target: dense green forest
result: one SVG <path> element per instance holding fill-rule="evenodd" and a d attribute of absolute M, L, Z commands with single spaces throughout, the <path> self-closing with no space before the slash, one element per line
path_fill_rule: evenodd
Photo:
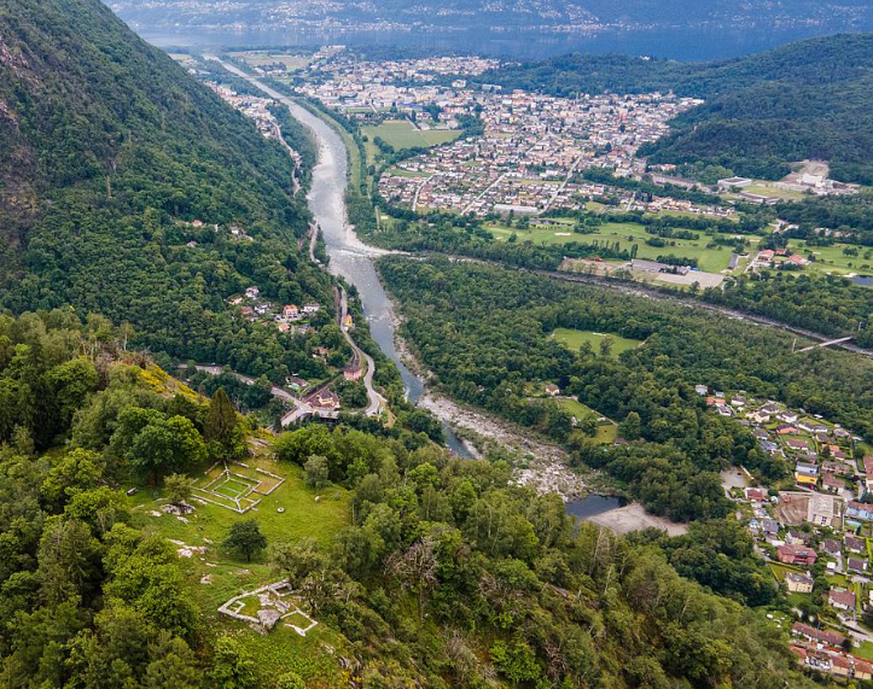
<path fill-rule="evenodd" d="M 786 475 L 786 464 L 759 451 L 746 429 L 705 412 L 704 400 L 693 391 L 695 384 L 771 398 L 837 420 L 868 438 L 872 437 L 873 363 L 844 353 L 819 350 L 800 356 L 792 354 L 792 335 L 667 303 L 494 267 L 433 260 L 424 263 L 385 257 L 379 267 L 390 291 L 399 298 L 405 318 L 404 332 L 425 366 L 435 374 L 437 383 L 455 397 L 533 427 L 565 444 L 580 462 L 606 469 L 653 511 L 679 518 L 721 515 L 727 510 L 716 473 L 732 462 L 740 462 L 772 481 Z M 531 396 L 529 385 L 551 381 L 598 412 L 625 425 L 624 438 L 648 440 L 607 449 L 590 443 L 562 407 Z M 613 334 L 644 341 L 644 345 L 616 356 L 586 348 L 576 354 L 548 336 L 556 327 Z"/>
<path fill-rule="evenodd" d="M 673 120 L 671 134 L 641 151 L 653 163 L 703 163 L 723 166 L 737 174 L 774 179 L 789 173 L 788 162 L 809 158 L 829 160 L 833 178 L 869 184 L 873 181 L 873 169 L 868 152 L 873 149 L 873 119 L 870 94 L 873 83 L 873 34 L 847 34 L 805 40 L 752 56 L 714 63 L 685 63 L 618 56 L 572 55 L 505 68 L 482 75 L 482 82 L 499 84 L 507 88 L 535 89 L 562 95 L 603 92 L 632 93 L 660 90 L 704 99 L 706 103 Z"/>
<path fill-rule="evenodd" d="M 740 600 L 757 603 L 776 594 L 744 564 L 752 539 L 728 524 L 697 527 L 679 540 L 624 539 L 584 524 L 576 529 L 557 496 L 539 497 L 510 483 L 510 471 L 502 462 L 460 460 L 411 433 L 384 440 L 346 427 L 309 426 L 276 439 L 274 469 L 349 493 L 347 523 L 324 542 L 306 538 L 268 541 L 261 531 L 269 518 L 265 511 L 233 522 L 224 545 L 211 545 L 209 556 L 258 573 L 269 582 L 287 576 L 303 609 L 317 618 L 331 644 L 279 641 L 275 630 L 265 637 L 234 620 L 223 622 L 201 601 L 205 587 L 191 560 L 185 560 L 139 507 L 183 501 L 195 476 L 216 457 L 228 459 L 245 454 L 252 425 L 234 413 L 222 389 L 208 401 L 175 382 L 141 355 L 125 351 L 123 330 L 97 330 L 67 310 L 0 318 L 0 553 L 0 670 L 5 688 L 233 689 L 364 686 L 480 687 L 498 684 L 546 687 L 741 687 L 814 686 L 799 674 L 781 633 L 761 615 L 679 576 L 669 563 Z M 739 565 L 723 572 L 734 584 L 717 583 L 717 569 L 693 564 L 717 559 L 723 569 L 729 558 Z M 144 497 L 126 495 L 119 486 L 139 486 Z"/>
<path fill-rule="evenodd" d="M 873 313 L 873 292 L 867 288 L 854 285 L 851 280 L 840 276 L 822 276 L 766 271 L 749 277 L 744 276 L 727 283 L 723 289 L 708 288 L 700 295 L 704 301 L 762 315 L 795 326 L 827 335 L 842 336 L 852 335 L 856 345 L 866 348 L 873 346 L 873 332 L 870 328 L 870 318 Z"/>
<path fill-rule="evenodd" d="M 97 0 L 10 0 L 0 8 L 0 180 L 0 305 L 15 312 L 72 304 L 77 310 L 100 312 L 117 323 L 131 322 L 137 344 L 178 357 L 227 362 L 243 371 L 277 377 L 293 367 L 298 345 L 269 328 L 233 319 L 224 299 L 255 283 L 266 298 L 288 303 L 331 300 L 329 276 L 304 260 L 296 251 L 296 238 L 307 230 L 304 195 L 291 199 L 291 161 L 277 143 L 265 141 L 255 128 L 158 50 L 142 41 Z M 300 128 L 289 129 L 290 143 L 311 159 L 312 151 Z M 229 232 L 235 225 L 254 239 L 241 242 Z"/>

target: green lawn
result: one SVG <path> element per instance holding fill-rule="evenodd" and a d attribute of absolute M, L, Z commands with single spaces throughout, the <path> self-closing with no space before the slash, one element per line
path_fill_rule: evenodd
<path fill-rule="evenodd" d="M 804 573 L 804 570 L 800 568 L 772 561 L 768 563 L 770 568 L 777 580 L 781 583 L 787 574 L 792 572 L 797 573 Z"/>
<path fill-rule="evenodd" d="M 377 136 L 396 149 L 421 147 L 425 148 L 435 146 L 452 141 L 462 132 L 455 130 L 417 130 L 412 123 L 407 120 L 387 120 L 377 126 L 366 126 L 361 129 L 371 142 Z"/>
<path fill-rule="evenodd" d="M 873 275 L 873 251 L 868 247 L 852 246 L 840 243 L 829 246 L 808 246 L 805 240 L 791 239 L 787 246 L 805 257 L 811 251 L 816 260 L 808 265 L 805 270 L 812 271 L 841 274 L 854 273 Z M 859 256 L 847 256 L 842 253 L 845 248 L 851 248 L 858 249 Z M 867 259 L 863 256 L 868 253 Z"/>
<path fill-rule="evenodd" d="M 411 178 L 416 178 L 418 179 L 430 177 L 432 174 L 425 172 L 417 172 L 395 167 L 393 167 L 386 170 L 385 173 L 386 174 L 398 177 Z"/>
<path fill-rule="evenodd" d="M 699 238 L 693 240 L 669 239 L 666 247 L 653 247 L 644 242 L 653 236 L 648 234 L 643 226 L 637 223 L 622 223 L 606 222 L 591 234 L 577 234 L 568 229 L 564 230 L 552 227 L 523 230 L 509 227 L 504 223 L 493 223 L 486 227 L 497 240 L 507 241 L 511 235 L 515 233 L 518 242 L 529 241 L 535 244 L 564 244 L 570 242 L 576 242 L 589 244 L 595 241 L 607 242 L 611 245 L 617 242 L 621 249 L 629 251 L 634 244 L 638 245 L 637 256 L 641 259 L 654 260 L 659 256 L 672 254 L 678 256 L 696 259 L 701 270 L 716 273 L 728 268 L 732 251 L 729 247 L 706 248 L 710 238 L 699 231 Z M 670 241 L 676 246 L 669 246 Z"/>
<path fill-rule="evenodd" d="M 580 420 L 588 417 L 601 418 L 601 414 L 582 403 L 569 398 L 561 398 L 557 402 L 575 417 Z M 618 428 L 614 421 L 608 419 L 598 425 L 594 441 L 601 444 L 611 444 L 617 439 L 618 433 Z"/>
<path fill-rule="evenodd" d="M 317 492 L 305 487 L 302 478 L 302 472 L 299 468 L 270 462 L 268 470 L 285 477 L 286 481 L 269 495 L 262 497 L 259 505 L 244 515 L 240 515 L 224 507 L 192 501 L 196 509 L 187 519 L 188 524 L 171 515 L 151 516 L 147 512 L 160 509 L 161 490 L 142 490 L 131 498 L 138 519 L 148 528 L 154 528 L 167 537 L 195 546 L 218 544 L 226 537 L 232 524 L 243 519 L 255 519 L 269 542 L 288 541 L 303 537 L 312 537 L 327 545 L 335 533 L 348 524 L 348 497 L 345 489 L 333 487 Z M 231 554 L 214 548 L 208 559 L 238 564 L 244 563 Z M 232 479 L 237 488 L 243 489 L 244 482 Z M 285 509 L 283 513 L 277 512 L 280 507 Z M 317 494 L 320 501 L 314 501 Z"/>
<path fill-rule="evenodd" d="M 590 344 L 594 351 L 598 352 L 602 341 L 609 339 L 612 343 L 611 356 L 617 356 L 623 352 L 633 349 L 641 345 L 643 341 L 622 337 L 614 334 L 558 328 L 550 335 L 558 342 L 575 351 L 579 351 L 585 343 Z"/>
<path fill-rule="evenodd" d="M 802 192 L 771 186 L 766 183 L 757 183 L 744 188 L 741 190 L 753 194 L 767 198 L 779 198 L 793 200 L 797 200 L 805 198 Z"/>
<path fill-rule="evenodd" d="M 853 648 L 852 653 L 860 657 L 873 662 L 873 642 L 865 641 Z"/>

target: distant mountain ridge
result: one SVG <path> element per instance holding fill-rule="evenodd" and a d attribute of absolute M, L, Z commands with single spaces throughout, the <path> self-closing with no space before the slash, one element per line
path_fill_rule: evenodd
<path fill-rule="evenodd" d="M 607 91 L 630 93 L 670 89 L 681 95 L 703 98 L 706 103 L 674 120 L 671 135 L 643 150 L 655 162 L 687 163 L 702 162 L 722 165 L 744 175 L 774 177 L 785 175 L 787 162 L 810 158 L 829 160 L 834 178 L 865 183 L 873 182 L 873 50 L 873 33 L 837 35 L 803 40 L 749 57 L 710 63 L 688 63 L 617 56 L 573 55 L 508 67 L 483 75 L 482 81 L 564 95 Z"/>
<path fill-rule="evenodd" d="M 740 4 L 723 0 L 663 0 L 579 0 L 572 2 L 549 0 L 510 2 L 503 0 L 440 0 L 412 3 L 401 0 L 379 0 L 368 2 L 345 0 L 330 3 L 288 2 L 284 0 L 243 0 L 232 3 L 204 0 L 195 4 L 182 0 L 160 0 L 146 4 L 133 0 L 116 0 L 111 5 L 122 17 L 143 27 L 158 28 L 227 28 L 243 26 L 247 28 L 305 26 L 307 22 L 328 18 L 343 22 L 414 24 L 419 23 L 437 26 L 529 26 L 647 27 L 708 26 L 744 28 L 792 25 L 816 25 L 837 30 L 868 25 L 873 17 L 873 4 L 868 0 L 846 0 L 825 5 L 815 0 L 780 1 L 752 0 Z"/>

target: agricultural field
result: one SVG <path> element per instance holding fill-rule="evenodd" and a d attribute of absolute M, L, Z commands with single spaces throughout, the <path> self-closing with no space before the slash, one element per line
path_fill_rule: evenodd
<path fill-rule="evenodd" d="M 604 340 L 612 340 L 611 356 L 617 356 L 623 352 L 633 349 L 641 345 L 643 341 L 622 337 L 614 334 L 558 328 L 550 336 L 563 345 L 575 351 L 579 351 L 585 343 L 589 344 L 596 353 Z"/>
<path fill-rule="evenodd" d="M 427 178 L 431 176 L 429 173 L 423 172 L 418 172 L 395 167 L 385 170 L 385 173 L 393 176 L 417 179 Z"/>
<path fill-rule="evenodd" d="M 485 226 L 497 240 L 506 241 L 515 233 L 518 242 L 530 241 L 535 244 L 564 244 L 570 242 L 589 243 L 597 242 L 619 243 L 620 248 L 629 251 L 634 243 L 638 246 L 637 257 L 641 259 L 654 260 L 659 256 L 672 254 L 678 256 L 697 259 L 699 270 L 715 273 L 728 269 L 732 252 L 729 247 L 706 248 L 710 238 L 701 232 L 697 240 L 668 239 L 668 246 L 656 247 L 644 243 L 653 236 L 648 234 L 643 226 L 636 223 L 617 223 L 607 222 L 597 228 L 596 232 L 588 234 L 574 234 L 569 227 L 565 230 L 554 227 L 536 227 L 526 230 L 509 227 L 504 223 L 493 223 Z"/>
<path fill-rule="evenodd" d="M 421 147 L 425 148 L 435 146 L 452 141 L 459 136 L 461 132 L 456 130 L 420 130 L 407 120 L 387 120 L 377 126 L 367 126 L 362 128 L 362 132 L 372 141 L 375 137 L 379 137 L 396 149 Z"/>

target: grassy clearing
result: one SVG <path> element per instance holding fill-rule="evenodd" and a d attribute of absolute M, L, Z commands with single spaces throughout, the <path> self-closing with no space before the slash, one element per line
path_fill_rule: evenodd
<path fill-rule="evenodd" d="M 800 568 L 776 562 L 770 561 L 769 567 L 775 578 L 781 583 L 789 573 L 802 573 L 805 571 Z"/>
<path fill-rule="evenodd" d="M 171 515 L 156 517 L 147 514 L 153 510 L 159 511 L 162 504 L 162 490 L 143 490 L 131 497 L 136 514 L 144 526 L 158 530 L 164 536 L 195 546 L 210 546 L 209 560 L 239 565 L 246 564 L 231 553 L 226 553 L 215 545 L 225 539 L 233 523 L 241 519 L 255 519 L 270 543 L 306 537 L 312 537 L 325 544 L 331 540 L 334 534 L 348 524 L 348 496 L 344 488 L 330 487 L 319 493 L 306 487 L 302 479 L 302 470 L 296 467 L 278 466 L 270 461 L 268 470 L 286 477 L 286 481 L 269 495 L 262 496 L 259 504 L 245 515 L 240 515 L 222 506 L 193 502 L 196 511 L 187 517 L 187 523 Z M 240 485 L 233 488 L 244 489 L 244 481 L 231 479 Z M 283 513 L 278 512 L 278 508 L 285 508 Z"/>
<path fill-rule="evenodd" d="M 296 71 L 304 68 L 310 64 L 311 60 L 310 56 L 288 54 L 284 53 L 262 52 L 241 52 L 229 53 L 232 57 L 252 67 L 261 67 L 278 63 L 282 64 L 287 71 Z"/>
<path fill-rule="evenodd" d="M 858 656 L 867 660 L 873 661 L 873 642 L 867 641 L 863 641 L 862 643 L 854 647 L 852 651 L 853 654 Z"/>
<path fill-rule="evenodd" d="M 395 167 L 386 170 L 386 174 L 397 177 L 420 179 L 431 177 L 431 174 L 426 172 L 419 172 L 407 170 Z"/>
<path fill-rule="evenodd" d="M 679 256 L 696 259 L 699 267 L 703 271 L 717 273 L 728 268 L 732 251 L 727 247 L 706 248 L 710 240 L 704 233 L 698 233 L 700 238 L 692 240 L 670 239 L 667 246 L 661 247 L 650 246 L 644 242 L 651 237 L 642 225 L 635 223 L 619 223 L 607 222 L 597 228 L 597 232 L 589 234 L 575 234 L 570 229 L 564 230 L 552 227 L 523 230 L 509 227 L 504 223 L 492 223 L 486 227 L 497 240 L 507 241 L 513 233 L 519 242 L 529 241 L 535 244 L 564 244 L 570 242 L 576 242 L 589 244 L 597 241 L 601 243 L 606 242 L 612 245 L 617 242 L 622 250 L 629 251 L 634 244 L 638 246 L 637 257 L 641 259 L 654 260 L 659 256 L 673 254 Z"/>
<path fill-rule="evenodd" d="M 614 443 L 618 435 L 618 428 L 616 423 L 605 418 L 601 414 L 582 403 L 569 398 L 561 398 L 557 402 L 568 411 L 576 418 L 580 420 L 590 417 L 606 419 L 602 422 L 598 423 L 597 431 L 594 437 L 594 442 L 602 444 L 610 444 Z"/>
<path fill-rule="evenodd" d="M 341 685 L 340 673 L 335 659 L 324 648 L 323 643 L 342 649 L 344 638 L 323 624 L 319 624 L 304 637 L 280 624 L 265 637 L 242 623 L 219 614 L 217 608 L 232 597 L 279 579 L 262 554 L 250 563 L 221 545 L 233 524 L 239 520 L 256 519 L 269 544 L 311 537 L 326 546 L 340 530 L 349 524 L 348 493 L 342 488 L 330 487 L 319 492 L 307 488 L 303 482 L 301 469 L 261 457 L 245 461 L 250 468 L 239 470 L 247 475 L 260 468 L 284 477 L 285 481 L 269 495 L 262 497 L 259 505 L 243 516 L 218 505 L 205 505 L 192 500 L 195 510 L 183 520 L 172 515 L 153 516 L 165 503 L 160 489 L 144 489 L 128 499 L 133 509 L 134 526 L 190 546 L 204 546 L 209 549 L 203 554 L 195 552 L 187 559 L 183 558 L 189 587 L 208 635 L 231 634 L 243 642 L 252 655 L 262 676 L 259 686 L 272 687 L 278 675 L 294 670 L 311 686 L 337 687 Z M 234 482 L 244 485 L 244 479 L 233 478 Z M 252 614 L 257 612 L 253 607 L 244 611 Z"/>
<path fill-rule="evenodd" d="M 372 141 L 377 136 L 396 149 L 414 148 L 419 147 L 425 148 L 435 146 L 452 141 L 460 135 L 461 131 L 451 130 L 418 130 L 407 120 L 387 120 L 377 126 L 367 126 L 362 129 L 363 133 Z"/>
<path fill-rule="evenodd" d="M 617 356 L 623 352 L 633 349 L 641 345 L 643 341 L 622 337 L 614 334 L 558 328 L 550 335 L 559 343 L 575 351 L 579 351 L 587 342 L 595 351 L 599 351 L 601 343 L 605 340 L 612 340 L 611 356 Z"/>

